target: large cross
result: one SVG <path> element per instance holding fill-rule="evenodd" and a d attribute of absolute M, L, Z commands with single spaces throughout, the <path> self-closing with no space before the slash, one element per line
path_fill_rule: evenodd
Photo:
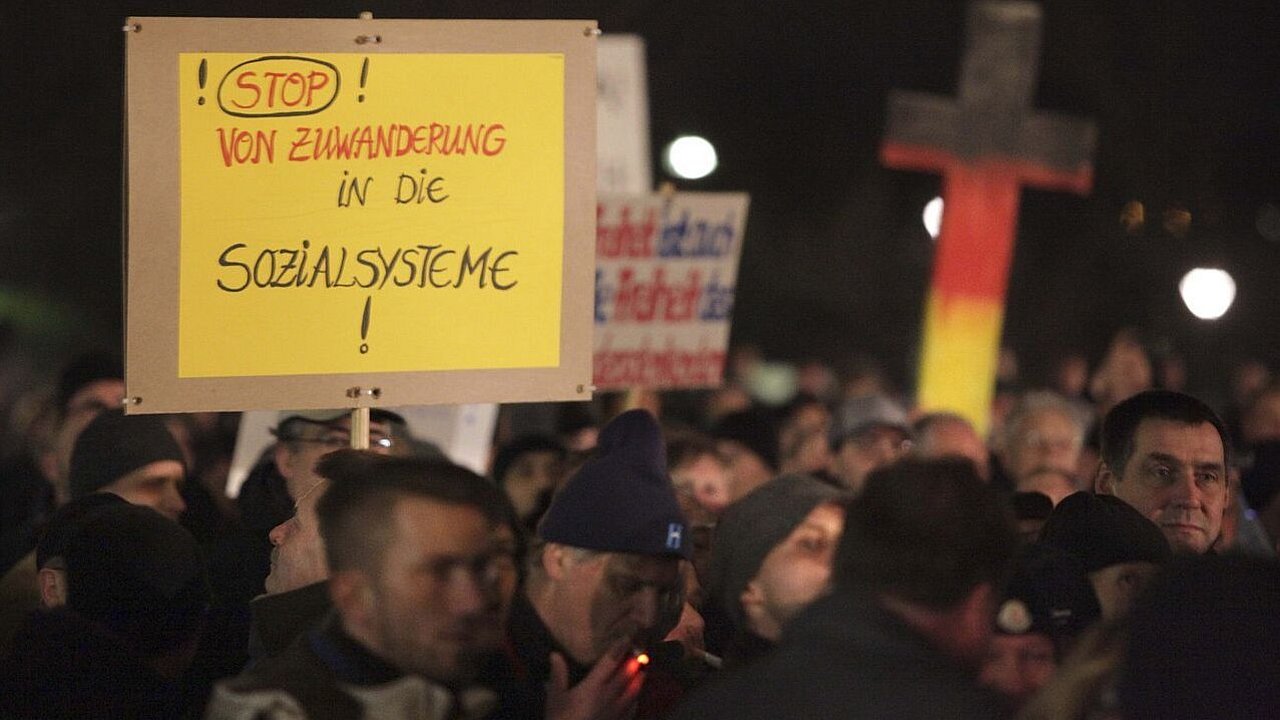
<path fill-rule="evenodd" d="M 1017 223 L 1020 189 L 1023 184 L 1087 194 L 1092 183 L 1091 159 L 1097 134 L 1092 122 L 1035 111 L 1030 107 L 1036 83 L 1040 38 L 1040 10 L 1030 2 L 975 2 L 968 7 L 966 51 L 962 63 L 958 100 L 912 91 L 892 91 L 882 158 L 888 167 L 942 172 L 944 210 L 927 304 L 917 400 L 923 410 L 953 410 L 968 418 L 985 432 L 993 393 L 1005 297 Z"/>

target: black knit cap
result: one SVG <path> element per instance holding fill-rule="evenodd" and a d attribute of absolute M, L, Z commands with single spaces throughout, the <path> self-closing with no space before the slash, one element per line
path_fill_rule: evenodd
<path fill-rule="evenodd" d="M 1077 557 L 1090 573 L 1112 565 L 1131 562 L 1165 563 L 1172 555 L 1170 546 L 1159 528 L 1126 502 L 1110 495 L 1097 495 L 1087 492 L 1077 492 L 1065 498 L 1057 505 L 1041 530 L 1040 541 Z"/>
<path fill-rule="evenodd" d="M 44 568 L 51 558 L 64 556 L 68 542 L 82 520 L 99 509 L 127 502 L 113 493 L 92 493 L 68 502 L 58 509 L 47 522 L 36 546 L 36 568 Z"/>
<path fill-rule="evenodd" d="M 157 654 L 186 642 L 198 629 L 209 602 L 209 590 L 197 542 L 187 530 L 150 508 L 122 502 L 96 508 L 79 520 L 66 542 L 67 604 L 74 611 L 111 629 L 145 655 Z"/>
<path fill-rule="evenodd" d="M 738 442 L 760 457 L 769 468 L 776 471 L 779 467 L 779 432 L 777 420 L 771 412 L 758 408 L 732 413 L 724 417 L 711 431 L 711 436 L 716 439 Z"/>
<path fill-rule="evenodd" d="M 747 585 L 757 575 L 766 556 L 794 530 L 815 507 L 822 503 L 837 500 L 842 496 L 839 490 L 809 475 L 793 474 L 776 478 L 760 486 L 725 509 L 716 525 L 706 583 L 708 601 L 718 603 L 740 630 L 745 624 L 740 598 Z"/>
<path fill-rule="evenodd" d="M 632 410 L 618 416 L 601 431 L 596 452 L 566 483 L 553 499 L 538 528 L 538 535 L 542 540 L 592 550 L 654 556 L 690 557 L 691 544 L 686 536 L 686 524 L 666 469 L 666 453 L 660 428 L 654 417 L 644 410 Z"/>
<path fill-rule="evenodd" d="M 160 415 L 125 415 L 121 410 L 103 411 L 82 431 L 75 444 L 72 455 L 69 476 L 71 496 L 75 498 L 95 492 L 133 471 L 157 461 L 172 460 L 185 465 L 182 451 Z"/>

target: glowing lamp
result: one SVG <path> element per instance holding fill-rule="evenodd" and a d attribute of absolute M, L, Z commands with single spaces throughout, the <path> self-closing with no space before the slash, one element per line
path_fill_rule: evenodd
<path fill-rule="evenodd" d="M 1215 320 L 1221 318 L 1232 305 L 1236 292 L 1236 285 L 1232 277 L 1224 270 L 1212 268 L 1195 268 L 1187 273 L 1179 283 L 1180 294 L 1189 311 L 1198 318 L 1206 320 Z"/>
<path fill-rule="evenodd" d="M 719 163 L 715 147 L 707 139 L 697 136 L 682 136 L 677 138 L 668 145 L 664 153 L 664 163 L 668 171 L 679 178 L 693 180 L 704 178 L 713 172 Z"/>

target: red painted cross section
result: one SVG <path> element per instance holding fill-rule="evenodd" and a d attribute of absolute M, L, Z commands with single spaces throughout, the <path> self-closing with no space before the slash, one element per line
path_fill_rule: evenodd
<path fill-rule="evenodd" d="M 1040 41 L 1040 10 L 1030 2 L 976 2 L 968 8 L 966 45 L 957 100 L 918 92 L 898 91 L 891 93 L 882 159 L 890 167 L 943 173 L 944 214 L 931 286 L 922 371 L 922 396 L 929 367 L 930 345 L 957 340 L 971 349 L 986 344 L 987 331 L 977 343 L 971 316 L 960 324 L 954 307 L 990 304 L 995 323 L 992 359 L 998 350 L 999 328 L 1016 228 L 1020 189 L 1023 184 L 1087 194 L 1092 182 L 1091 159 L 1097 134 L 1091 122 L 1032 110 Z M 951 407 L 985 425 L 985 408 L 956 407 Z M 965 382 L 983 384 L 994 379 L 984 375 L 962 377 Z M 984 372 L 995 363 L 969 363 L 968 370 Z M 963 369 L 951 366 L 952 383 Z"/>

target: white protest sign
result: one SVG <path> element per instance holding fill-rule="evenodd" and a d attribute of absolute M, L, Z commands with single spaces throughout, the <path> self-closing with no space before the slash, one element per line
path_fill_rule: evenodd
<path fill-rule="evenodd" d="M 635 196 L 601 197 L 597 211 L 597 256 L 593 377 L 597 389 L 640 387 L 667 389 L 718 386 L 722 379 L 739 262 L 748 206 L 748 195 L 740 193 L 676 193 Z"/>
<path fill-rule="evenodd" d="M 606 34 L 599 38 L 597 46 L 597 189 L 603 193 L 645 193 L 652 189 L 652 179 L 649 134 L 649 114 L 644 40 L 638 36 Z"/>

